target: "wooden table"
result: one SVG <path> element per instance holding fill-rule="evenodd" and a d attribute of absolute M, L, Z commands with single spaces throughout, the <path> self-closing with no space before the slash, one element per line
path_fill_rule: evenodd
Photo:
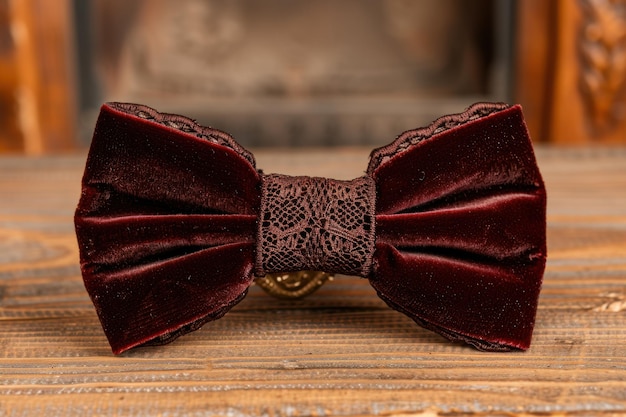
<path fill-rule="evenodd" d="M 363 279 L 339 277 L 303 301 L 277 301 L 254 286 L 246 299 L 225 317 L 167 346 L 137 349 L 118 357 L 112 355 L 81 281 L 72 221 L 84 160 L 82 155 L 38 159 L 0 158 L 0 416 L 180 416 L 424 416 L 464 414 L 485 415 L 597 415 L 626 414 L 626 148 L 616 149 L 540 149 L 538 155 L 549 193 L 549 259 L 532 348 L 525 353 L 486 353 L 448 342 L 388 308 Z M 368 151 L 344 149 L 326 153 L 316 151 L 258 152 L 259 167 L 272 171 L 351 178 L 365 170 Z"/>

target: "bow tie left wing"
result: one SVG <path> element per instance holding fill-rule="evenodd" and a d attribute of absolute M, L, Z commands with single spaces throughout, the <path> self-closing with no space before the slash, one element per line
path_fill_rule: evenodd
<path fill-rule="evenodd" d="M 95 130 L 82 183 L 82 193 L 75 217 L 84 282 L 115 354 L 145 343 L 164 343 L 224 314 L 244 296 L 253 278 L 254 250 L 256 219 L 259 204 L 258 185 L 260 180 L 252 156 L 224 133 L 199 126 L 184 117 L 160 114 L 145 106 L 112 103 L 103 105 Z"/>
<path fill-rule="evenodd" d="M 529 347 L 546 258 L 545 214 L 546 194 L 519 106 L 477 104 L 460 115 L 444 117 L 427 128 L 407 132 L 390 145 L 372 152 L 369 171 L 377 183 L 377 234 L 375 259 L 376 267 L 370 281 L 381 297 L 392 307 L 408 315 L 420 324 L 453 340 L 463 341 L 485 350 L 525 349 Z"/>

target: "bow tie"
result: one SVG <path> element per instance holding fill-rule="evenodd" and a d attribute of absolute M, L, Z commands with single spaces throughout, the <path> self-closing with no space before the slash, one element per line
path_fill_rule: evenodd
<path fill-rule="evenodd" d="M 268 273 L 314 270 L 365 277 L 389 306 L 403 313 L 422 326 L 455 341 L 465 342 L 483 350 L 527 349 L 530 344 L 546 257 L 546 194 L 519 106 L 479 103 L 460 114 L 444 116 L 427 127 L 405 132 L 391 144 L 372 151 L 366 175 L 351 181 L 264 174 L 255 167 L 254 156 L 224 132 L 198 125 L 186 117 L 159 113 L 146 106 L 110 102 L 102 106 L 87 161 L 75 221 L 84 283 L 115 354 L 140 345 L 166 343 L 222 316 L 243 298 L 254 279 Z"/>

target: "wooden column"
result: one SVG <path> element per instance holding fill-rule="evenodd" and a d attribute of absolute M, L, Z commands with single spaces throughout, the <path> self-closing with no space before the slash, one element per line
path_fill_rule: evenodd
<path fill-rule="evenodd" d="M 0 83 L 0 98 L 3 115 L 0 119 L 0 151 L 15 151 L 33 155 L 66 150 L 76 146 L 76 109 L 74 65 L 73 26 L 70 0 L 0 0 L 0 17 L 3 21 L 2 36 L 3 42 L 0 48 L 0 67 L 3 77 Z"/>

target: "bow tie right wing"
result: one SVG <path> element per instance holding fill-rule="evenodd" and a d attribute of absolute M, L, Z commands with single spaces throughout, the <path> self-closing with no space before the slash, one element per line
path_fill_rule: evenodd
<path fill-rule="evenodd" d="M 377 235 L 375 259 L 376 265 L 371 282 L 381 297 L 392 307 L 406 314 L 420 324 L 453 340 L 463 341 L 485 350 L 525 349 L 529 347 L 546 258 L 545 214 L 546 194 L 519 105 L 512 107 L 477 105 L 462 114 L 437 121 L 429 128 L 407 132 L 391 145 L 373 152 L 369 169 L 377 184 Z"/>
<path fill-rule="evenodd" d="M 182 116 L 162 115 L 144 106 L 114 103 L 103 105 L 95 130 L 82 183 L 82 195 L 74 217 L 85 286 L 95 306 L 104 330 L 115 354 L 144 343 L 164 343 L 224 314 L 244 296 L 253 278 L 259 175 L 255 170 L 253 157 L 222 132 L 200 127 Z"/>

